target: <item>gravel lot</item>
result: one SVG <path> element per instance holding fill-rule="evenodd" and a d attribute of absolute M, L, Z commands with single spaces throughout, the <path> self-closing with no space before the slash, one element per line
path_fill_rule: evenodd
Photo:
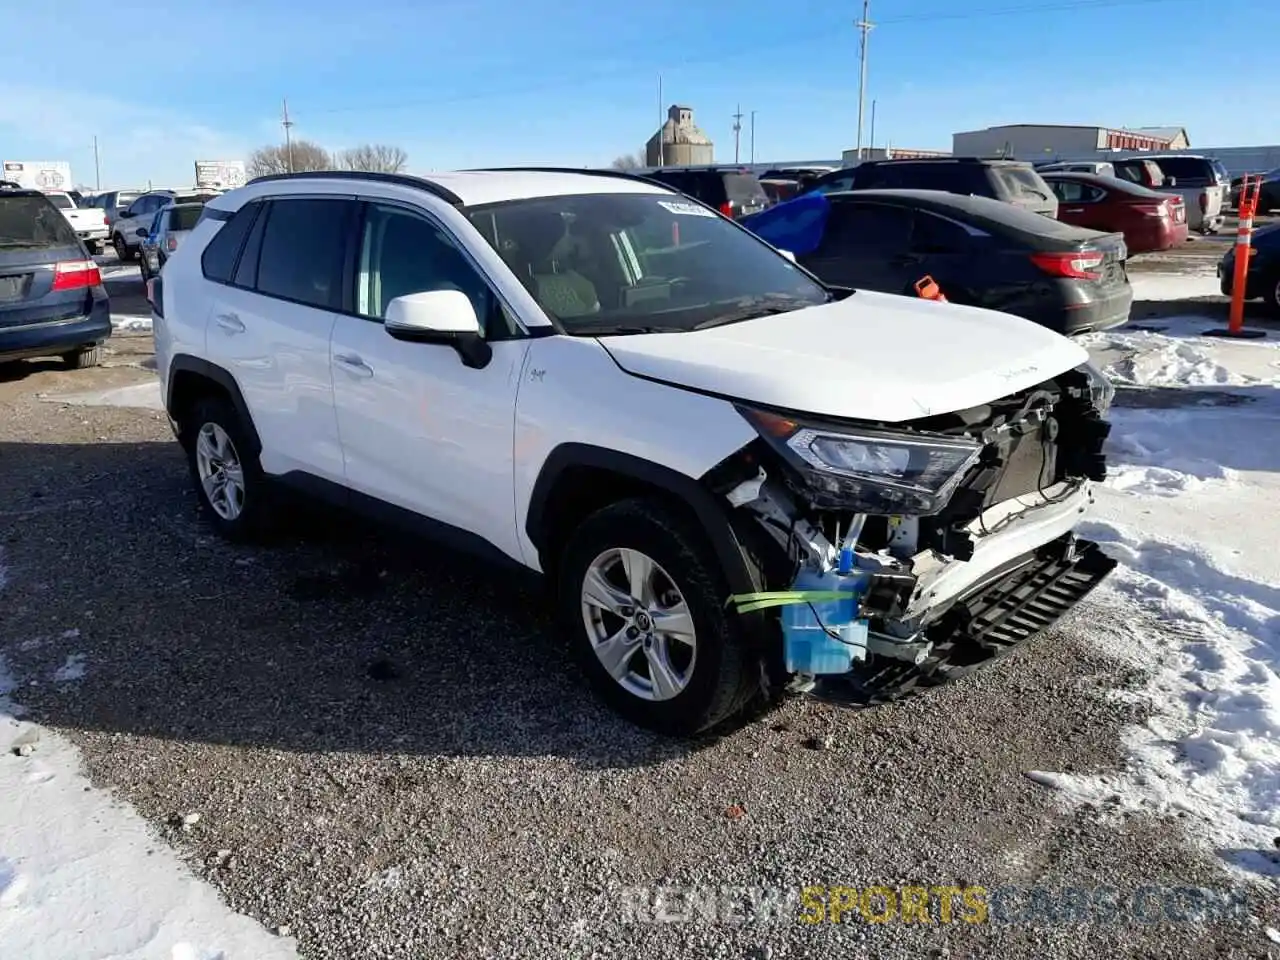
<path fill-rule="evenodd" d="M 114 338 L 104 368 L 71 374 L 37 362 L 0 367 L 0 546 L 11 571 L 0 618 L 0 651 L 24 685 L 18 695 L 33 719 L 65 733 L 82 748 L 89 776 L 130 803 L 238 909 L 297 938 L 304 958 L 463 957 L 1265 957 L 1278 955 L 1257 924 L 968 924 L 624 923 L 625 888 L 671 884 L 785 887 L 847 885 L 1115 886 L 1126 894 L 1145 884 L 1227 886 L 1237 881 L 1185 841 L 1175 818 L 1120 817 L 1104 809 L 1062 810 L 1028 770 L 1107 771 L 1122 762 L 1119 730 L 1143 718 L 1105 692 L 1141 679 L 1092 649 L 1089 631 L 1125 637 L 1160 626 L 1097 602 L 994 668 L 917 701 L 859 713 L 800 701 L 714 742 L 670 742 L 630 729 L 597 707 L 575 674 L 539 600 L 462 558 L 339 518 L 306 517 L 278 545 L 252 549 L 222 544 L 199 519 L 182 458 L 160 413 L 67 405 L 46 397 L 147 381 L 150 337 Z M 50 680 L 71 655 L 84 656 L 85 678 L 70 684 Z M 1280 926 L 1275 903 L 1258 906 L 1271 926 Z M 190 831 L 173 825 L 191 811 L 201 816 Z"/>

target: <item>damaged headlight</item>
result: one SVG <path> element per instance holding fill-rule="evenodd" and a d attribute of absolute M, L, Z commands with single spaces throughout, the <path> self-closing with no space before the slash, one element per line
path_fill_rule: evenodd
<path fill-rule="evenodd" d="M 738 410 L 805 480 L 815 506 L 851 510 L 867 514 L 927 516 L 942 510 L 970 468 L 981 457 L 982 445 L 976 441 L 948 436 L 832 427 L 805 423 L 776 414 L 738 406 Z"/>
<path fill-rule="evenodd" d="M 1105 373 L 1090 360 L 1075 369 L 1084 375 L 1088 381 L 1091 402 L 1097 411 L 1100 417 L 1106 417 L 1114 399 L 1115 393 L 1115 387 Z"/>

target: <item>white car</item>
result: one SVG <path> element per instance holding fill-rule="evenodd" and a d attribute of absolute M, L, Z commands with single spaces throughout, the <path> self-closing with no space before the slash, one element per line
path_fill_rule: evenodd
<path fill-rule="evenodd" d="M 102 210 L 89 206 L 80 208 L 67 192 L 54 191 L 45 194 L 59 210 L 74 230 L 77 237 L 84 242 L 91 255 L 99 253 L 108 235 L 108 227 L 105 215 Z"/>
<path fill-rule="evenodd" d="M 492 170 L 415 177 L 332 172 L 266 177 L 209 201 L 200 222 L 151 285 L 157 357 L 167 408 L 212 525 L 230 538 L 252 537 L 271 521 L 270 488 L 293 489 L 420 529 L 550 580 L 565 632 L 599 695 L 633 721 L 679 735 L 704 730 L 791 689 L 862 702 L 894 697 L 963 673 L 1051 625 L 1115 565 L 1072 531 L 1091 504 L 1091 483 L 1103 477 L 1110 386 L 1071 340 L 1012 316 L 956 305 L 824 286 L 791 259 L 708 207 L 638 176 L 567 170 Z"/>

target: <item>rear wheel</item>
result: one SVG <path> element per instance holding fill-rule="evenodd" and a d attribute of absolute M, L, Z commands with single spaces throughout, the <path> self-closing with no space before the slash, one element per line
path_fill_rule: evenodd
<path fill-rule="evenodd" d="M 194 404 L 182 422 L 182 435 L 197 493 L 211 523 L 222 536 L 232 540 L 254 539 L 267 531 L 266 480 L 257 458 L 252 452 L 248 429 L 233 406 L 222 397 L 205 397 Z"/>
<path fill-rule="evenodd" d="M 1267 286 L 1266 303 L 1271 313 L 1280 317 L 1280 274 L 1271 279 Z"/>
<path fill-rule="evenodd" d="M 85 369 L 97 366 L 101 362 L 102 354 L 102 349 L 100 345 L 87 348 L 82 348 L 62 355 L 63 364 L 69 369 Z"/>
<path fill-rule="evenodd" d="M 724 606 L 728 589 L 714 555 L 695 525 L 658 500 L 630 499 L 607 506 L 586 519 L 573 534 L 560 559 L 558 611 L 572 638 L 574 652 L 596 693 L 617 712 L 638 725 L 669 734 L 688 736 L 707 730 L 742 710 L 759 686 L 738 624 Z"/>
<path fill-rule="evenodd" d="M 117 256 L 118 260 L 122 262 L 129 262 L 133 260 L 134 255 L 129 249 L 122 235 L 118 233 L 114 235 L 112 243 Z"/>

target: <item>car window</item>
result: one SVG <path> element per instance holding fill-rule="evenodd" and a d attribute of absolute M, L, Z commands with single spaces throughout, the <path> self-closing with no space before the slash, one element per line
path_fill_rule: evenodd
<path fill-rule="evenodd" d="M 840 176 L 836 176 L 815 185 L 814 189 L 821 193 L 827 193 L 848 191 L 853 190 L 856 176 L 855 170 L 841 171 Z"/>
<path fill-rule="evenodd" d="M 341 303 L 343 258 L 349 218 L 354 204 L 340 199 L 285 199 L 272 202 L 262 241 L 256 288 L 261 293 L 324 309 L 340 309 Z"/>
<path fill-rule="evenodd" d="M 0 249 L 8 248 L 17 249 L 25 247 L 76 246 L 78 241 L 66 218 L 43 196 L 0 196 Z"/>
<path fill-rule="evenodd" d="M 229 282 L 248 233 L 263 205 L 258 202 L 245 205 L 224 224 L 209 242 L 202 254 L 202 273 L 208 279 L 223 283 Z"/>
<path fill-rule="evenodd" d="M 748 232 L 703 207 L 673 194 L 618 193 L 529 199 L 482 206 L 466 211 L 472 222 L 544 310 L 570 334 L 601 334 L 647 330 L 686 330 L 826 302 L 830 295 L 803 271 Z"/>
<path fill-rule="evenodd" d="M 838 202 L 832 204 L 823 240 L 818 250 L 819 256 L 866 255 L 870 253 L 880 256 L 906 252 L 908 248 L 912 224 L 911 210 L 880 204 Z"/>
<path fill-rule="evenodd" d="M 1032 199 L 1047 200 L 1052 199 L 1051 192 L 1038 174 L 1031 169 L 1011 166 L 993 168 L 1005 187 L 1010 197 L 1016 199 Z"/>
<path fill-rule="evenodd" d="M 62 194 L 50 194 L 47 198 L 59 209 L 74 209 L 75 205 L 69 196 Z"/>
<path fill-rule="evenodd" d="M 722 179 L 725 193 L 728 200 L 743 203 L 754 203 L 768 199 L 757 177 L 752 173 L 727 173 L 722 175 Z"/>
<path fill-rule="evenodd" d="M 1163 157 L 1153 160 L 1164 176 L 1176 178 L 1178 186 L 1202 186 L 1207 185 L 1213 173 L 1212 167 L 1208 161 L 1202 158 L 1179 156 Z"/>
<path fill-rule="evenodd" d="M 263 212 L 254 222 L 245 242 L 231 281 L 233 285 L 249 289 L 256 287 L 263 235 L 270 216 L 269 206 L 263 203 Z"/>
<path fill-rule="evenodd" d="M 972 243 L 972 239 L 968 231 L 961 225 L 934 214 L 916 211 L 911 238 L 911 250 L 918 253 L 941 254 L 959 253 L 968 250 Z"/>
<path fill-rule="evenodd" d="M 1105 197 L 1105 191 L 1087 183 L 1073 180 L 1056 180 L 1049 182 L 1050 189 L 1060 201 L 1066 203 L 1090 203 L 1097 202 Z"/>
<path fill-rule="evenodd" d="M 117 209 L 121 211 L 125 210 L 141 196 L 142 194 L 122 192 L 116 195 L 115 204 Z"/>
<path fill-rule="evenodd" d="M 194 229 L 200 218 L 202 211 L 201 206 L 188 205 L 169 207 L 169 229 L 176 231 L 189 231 Z"/>
<path fill-rule="evenodd" d="M 399 207 L 369 204 L 361 239 L 356 311 L 362 316 L 384 320 L 388 305 L 397 297 L 420 292 L 450 290 L 462 292 L 470 299 L 483 328 L 489 326 L 486 321 L 497 314 L 498 298 L 451 236 L 425 217 Z"/>
<path fill-rule="evenodd" d="M 163 210 L 155 215 L 149 228 L 149 232 L 152 236 L 156 236 L 162 231 L 165 217 L 167 212 Z"/>

